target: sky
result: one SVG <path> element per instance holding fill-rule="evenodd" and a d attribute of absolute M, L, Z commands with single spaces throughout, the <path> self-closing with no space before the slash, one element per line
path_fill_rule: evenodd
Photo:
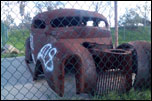
<path fill-rule="evenodd" d="M 11 2 L 11 5 L 9 7 L 4 4 L 6 2 L 2 1 L 1 2 L 1 20 L 6 19 L 7 14 L 9 13 L 12 17 L 13 19 L 14 17 L 14 23 L 15 21 L 16 25 L 19 25 L 19 22 L 20 24 L 22 19 L 19 13 L 19 4 L 17 4 L 17 1 Z M 92 1 L 64 1 L 65 5 L 65 8 L 70 8 L 81 9 L 85 10 L 94 11 L 94 9 L 92 5 Z M 125 9 L 128 8 L 128 9 L 131 8 L 135 8 L 136 4 L 140 4 L 141 5 L 145 3 L 142 3 L 146 1 L 118 1 L 118 19 L 119 21 L 119 17 L 123 15 L 125 13 Z M 111 26 L 114 26 L 114 3 L 112 0 L 111 5 L 104 5 L 105 1 L 104 0 L 103 5 L 100 9 L 99 13 L 100 13 L 107 17 L 108 21 L 112 22 L 111 23 Z M 30 16 L 33 17 L 34 17 L 36 12 L 36 7 L 35 9 L 36 2 L 30 1 L 25 7 L 25 13 L 30 12 Z M 151 22 L 151 11 L 150 14 L 148 16 Z M 148 2 L 151 6 L 151 1 L 149 1 Z M 113 8 L 112 11 L 111 11 L 108 9 Z M 112 17 L 108 17 L 108 14 L 112 15 L 110 16 Z M 46 9 L 43 9 L 43 11 L 46 11 Z M 109 13 L 106 12 L 111 12 Z"/>

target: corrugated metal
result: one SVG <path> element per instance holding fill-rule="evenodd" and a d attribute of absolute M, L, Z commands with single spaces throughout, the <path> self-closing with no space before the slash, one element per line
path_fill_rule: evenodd
<path fill-rule="evenodd" d="M 125 86 L 126 78 L 125 80 L 125 75 L 120 72 L 122 71 L 117 70 L 119 71 L 107 71 L 102 73 L 98 75 L 97 84 L 97 94 L 102 94 L 100 95 L 107 94 L 111 91 L 114 91 L 119 93 L 122 92 L 123 92 L 127 89 L 123 86 Z"/>

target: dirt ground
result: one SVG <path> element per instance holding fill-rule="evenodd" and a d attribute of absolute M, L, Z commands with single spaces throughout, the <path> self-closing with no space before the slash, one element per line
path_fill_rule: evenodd
<path fill-rule="evenodd" d="M 59 97 L 54 91 L 50 89 L 45 79 L 46 78 L 43 78 L 37 81 L 34 81 L 33 82 L 32 77 L 28 69 L 25 64 L 24 59 L 24 57 L 18 57 L 16 58 L 9 58 L 1 59 L 1 99 L 4 100 L 30 100 L 28 99 L 35 100 L 43 100 L 68 99 L 89 99 L 90 97 L 89 95 L 85 94 L 76 95 L 75 90 L 76 90 L 75 81 L 74 75 L 67 75 L 65 78 L 65 90 L 64 97 Z"/>

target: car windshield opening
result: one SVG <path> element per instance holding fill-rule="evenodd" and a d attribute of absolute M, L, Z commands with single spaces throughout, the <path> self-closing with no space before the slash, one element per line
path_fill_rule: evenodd
<path fill-rule="evenodd" d="M 104 21 L 101 19 L 97 18 L 83 17 L 61 17 L 51 20 L 50 24 L 51 24 L 52 27 L 64 27 L 79 26 L 86 26 L 101 27 L 106 27 L 105 21 Z"/>

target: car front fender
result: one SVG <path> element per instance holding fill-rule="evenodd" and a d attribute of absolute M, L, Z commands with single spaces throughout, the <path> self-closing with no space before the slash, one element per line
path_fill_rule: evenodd
<path fill-rule="evenodd" d="M 47 80 L 48 84 L 59 96 L 63 96 L 64 92 L 64 74 L 65 76 L 64 66 L 67 59 L 72 56 L 74 58 L 79 61 L 78 64 L 80 65 L 75 67 L 75 68 L 78 72 L 79 73 L 75 75 L 76 81 L 76 93 L 87 93 L 91 91 L 92 91 L 93 88 L 96 87 L 96 68 L 92 57 L 90 53 L 87 49 L 80 45 L 77 45 L 78 50 L 67 45 L 65 45 L 61 43 L 57 43 L 53 44 L 49 43 L 45 45 L 44 45 L 38 54 L 37 58 L 41 63 L 44 74 Z"/>

